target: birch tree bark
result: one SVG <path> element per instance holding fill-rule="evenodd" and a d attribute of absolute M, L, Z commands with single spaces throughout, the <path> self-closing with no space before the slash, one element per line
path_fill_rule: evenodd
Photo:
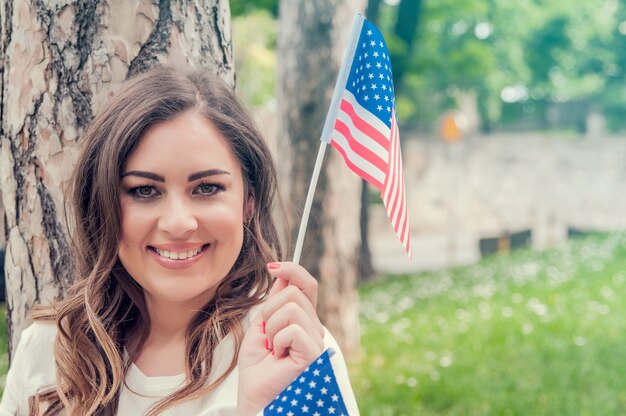
<path fill-rule="evenodd" d="M 279 104 L 279 164 L 285 199 L 289 201 L 287 206 L 290 237 L 295 243 L 306 196 L 320 142 L 320 136 L 355 13 L 363 10 L 364 2 L 360 0 L 283 0 L 280 4 L 278 51 L 278 67 L 277 100 Z M 301 263 L 319 280 L 318 312 L 323 322 L 335 336 L 346 354 L 352 354 L 359 346 L 357 276 L 357 262 L 360 242 L 359 221 L 361 184 L 359 177 L 349 170 L 338 152 L 328 147 L 314 200 L 301 259 Z"/>
<path fill-rule="evenodd" d="M 206 68 L 217 73 L 233 86 L 234 76 L 228 0 L 3 0 L 0 4 L 2 27 L 0 42 L 1 59 L 0 188 L 6 219 L 7 248 L 5 266 L 7 285 L 7 317 L 9 333 L 9 352 L 14 350 L 23 328 L 29 324 L 31 308 L 35 302 L 49 302 L 61 295 L 73 279 L 68 237 L 63 213 L 65 189 L 81 144 L 80 135 L 100 107 L 127 77 L 158 62 Z"/>

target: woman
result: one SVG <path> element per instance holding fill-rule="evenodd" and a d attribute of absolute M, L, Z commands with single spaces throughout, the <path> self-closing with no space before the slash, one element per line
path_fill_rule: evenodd
<path fill-rule="evenodd" d="M 35 312 L 35 322 L 23 334 L 8 376 L 0 414 L 63 415 L 256 415 L 327 347 L 339 348 L 316 317 L 316 280 L 296 264 L 275 262 L 281 256 L 277 232 L 270 213 L 276 190 L 276 175 L 267 146 L 230 89 L 217 79 L 200 73 L 182 74 L 170 68 L 156 68 L 129 81 L 88 127 L 75 172 L 71 200 L 77 281 L 64 300 Z M 340 353 L 333 356 L 339 384 L 351 414 L 358 412 Z"/>

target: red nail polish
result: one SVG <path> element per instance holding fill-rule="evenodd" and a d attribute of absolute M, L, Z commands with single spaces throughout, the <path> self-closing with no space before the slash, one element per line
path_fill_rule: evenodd
<path fill-rule="evenodd" d="M 279 268 L 281 265 L 280 263 L 272 262 L 271 262 L 267 264 L 267 268 L 271 270 L 275 270 Z"/>
<path fill-rule="evenodd" d="M 266 322 L 263 321 L 262 324 L 262 333 L 265 334 L 266 332 Z"/>
<path fill-rule="evenodd" d="M 267 338 L 265 340 L 265 348 L 268 350 L 270 350 L 269 346 L 269 342 Z"/>

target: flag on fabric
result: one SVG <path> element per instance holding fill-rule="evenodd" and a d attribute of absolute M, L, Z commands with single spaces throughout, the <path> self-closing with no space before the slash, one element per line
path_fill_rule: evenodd
<path fill-rule="evenodd" d="M 341 416 L 348 416 L 348 412 L 337 383 L 335 375 L 329 358 L 335 352 L 331 349 L 327 349 L 269 404 L 263 411 L 263 416 L 294 416 L 299 415 L 322 416 L 330 415 Z"/>
<path fill-rule="evenodd" d="M 409 220 L 396 111 L 390 56 L 385 42 L 377 27 L 359 14 L 355 23 L 357 32 L 348 48 L 340 74 L 337 88 L 341 89 L 338 100 L 332 104 L 338 107 L 329 111 L 329 116 L 335 117 L 332 130 L 327 137 L 322 136 L 322 140 L 329 141 L 331 145 L 341 153 L 349 168 L 378 189 L 392 225 L 407 253 L 411 258 L 411 240 L 409 226 Z"/>

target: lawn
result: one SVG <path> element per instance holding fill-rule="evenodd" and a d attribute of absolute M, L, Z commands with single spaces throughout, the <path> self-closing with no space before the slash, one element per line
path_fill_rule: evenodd
<path fill-rule="evenodd" d="M 384 280 L 361 287 L 362 354 L 350 365 L 351 376 L 362 414 L 366 415 L 621 415 L 626 414 L 626 234 L 594 235 L 545 252 L 524 251 L 493 257 L 475 265 L 442 271 L 403 276 L 389 276 Z"/>

